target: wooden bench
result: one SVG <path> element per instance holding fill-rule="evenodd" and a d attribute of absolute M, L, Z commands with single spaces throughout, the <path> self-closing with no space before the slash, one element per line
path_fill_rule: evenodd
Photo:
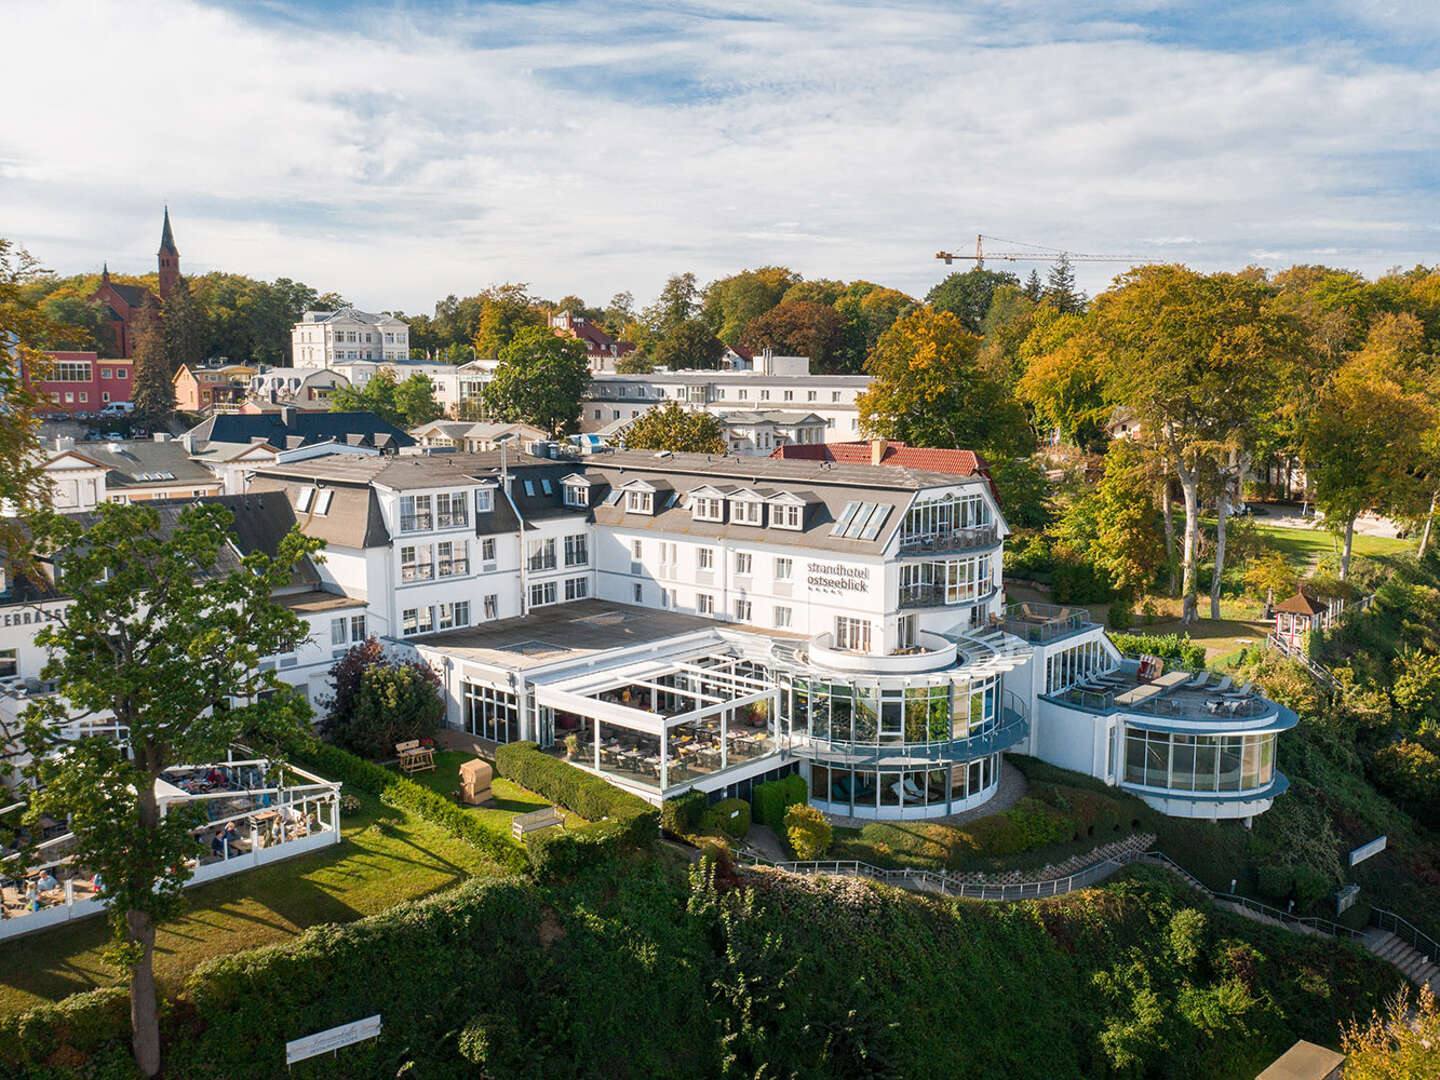
<path fill-rule="evenodd" d="M 422 747 L 419 740 L 410 740 L 395 744 L 401 771 L 407 775 L 420 771 L 435 769 L 433 748 Z"/>
<path fill-rule="evenodd" d="M 519 841 L 529 833 L 537 831 L 553 826 L 564 827 L 564 817 L 556 807 L 550 806 L 532 812 L 516 815 L 512 821 L 512 836 Z"/>

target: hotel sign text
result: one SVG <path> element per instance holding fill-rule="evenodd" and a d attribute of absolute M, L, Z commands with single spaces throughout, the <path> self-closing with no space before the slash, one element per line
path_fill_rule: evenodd
<path fill-rule="evenodd" d="M 852 567 L 836 563 L 808 562 L 806 566 L 808 585 L 813 588 L 834 592 L 868 592 L 870 571 L 869 567 Z"/>

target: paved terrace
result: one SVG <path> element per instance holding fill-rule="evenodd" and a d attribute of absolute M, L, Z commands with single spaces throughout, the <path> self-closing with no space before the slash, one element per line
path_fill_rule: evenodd
<path fill-rule="evenodd" d="M 1056 696 L 1065 703 L 1100 712 L 1120 711 L 1199 721 L 1227 718 L 1252 718 L 1262 716 L 1274 710 L 1275 706 L 1260 696 L 1251 683 L 1236 687 L 1230 677 L 1181 669 L 1163 670 L 1155 675 L 1146 665 L 1127 660 L 1121 667 L 1090 678 Z"/>

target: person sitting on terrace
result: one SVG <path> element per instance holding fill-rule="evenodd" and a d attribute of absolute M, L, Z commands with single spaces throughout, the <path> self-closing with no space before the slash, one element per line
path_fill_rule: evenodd
<path fill-rule="evenodd" d="M 100 873 L 96 872 L 92 878 L 91 885 L 92 891 L 95 895 L 99 895 L 102 891 L 103 887 L 103 882 Z"/>
<path fill-rule="evenodd" d="M 25 895 L 25 908 L 29 911 L 38 911 L 40 906 L 38 894 L 38 890 L 36 882 L 32 879 L 27 884 Z"/>
<path fill-rule="evenodd" d="M 47 892 L 58 888 L 60 883 L 54 875 L 52 870 L 47 868 L 38 880 L 37 887 L 40 892 Z"/>
<path fill-rule="evenodd" d="M 224 774 L 217 768 L 213 766 L 207 772 L 205 776 L 205 783 L 213 788 L 222 788 L 227 786 L 227 780 Z"/>

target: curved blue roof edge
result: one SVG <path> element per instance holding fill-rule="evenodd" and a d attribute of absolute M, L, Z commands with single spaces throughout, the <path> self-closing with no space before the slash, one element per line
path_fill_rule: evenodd
<path fill-rule="evenodd" d="M 813 760 L 838 767 L 861 768 L 876 765 L 882 756 L 892 755 L 901 749 L 911 759 L 939 762 L 973 761 L 1011 748 L 1025 739 L 1029 732 L 1029 722 L 1024 716 L 1012 710 L 1004 709 L 1005 722 L 989 732 L 946 743 L 906 746 L 862 746 L 847 752 L 849 759 L 845 762 L 825 762 L 818 756 L 813 756 Z"/>
<path fill-rule="evenodd" d="M 1276 705 L 1277 711 L 1273 722 L 1254 727 L 1234 727 L 1237 719 L 1259 720 L 1264 717 L 1239 718 L 1217 717 L 1214 725 L 1208 725 L 1203 721 L 1185 721 L 1120 710 L 1118 714 L 1124 719 L 1127 727 L 1172 733 L 1200 735 L 1227 735 L 1238 736 L 1254 734 L 1283 733 L 1298 725 L 1299 717 L 1294 711 L 1272 702 Z"/>

